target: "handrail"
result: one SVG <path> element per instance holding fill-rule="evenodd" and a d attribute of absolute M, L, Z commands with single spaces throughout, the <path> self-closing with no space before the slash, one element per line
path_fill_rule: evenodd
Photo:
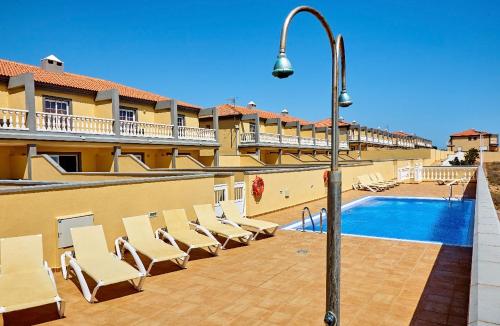
<path fill-rule="evenodd" d="M 324 213 L 326 217 L 327 213 L 327 212 L 326 208 L 321 208 L 320 213 L 320 218 L 319 216 L 320 222 L 320 233 L 323 233 L 323 213 Z"/>
<path fill-rule="evenodd" d="M 302 213 L 302 232 L 305 232 L 305 213 L 307 210 L 309 218 L 311 222 L 313 229 L 313 233 L 315 229 L 315 225 L 313 220 L 312 217 L 310 209 L 307 206 L 303 208 Z"/>

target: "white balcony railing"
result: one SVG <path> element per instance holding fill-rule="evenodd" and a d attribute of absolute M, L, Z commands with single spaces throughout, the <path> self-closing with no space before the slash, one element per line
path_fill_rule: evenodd
<path fill-rule="evenodd" d="M 215 141 L 216 139 L 216 133 L 214 129 L 202 128 L 182 126 L 178 126 L 179 135 L 179 139 L 199 140 L 206 141 Z"/>
<path fill-rule="evenodd" d="M 475 180 L 476 175 L 477 167 L 456 167 L 434 166 L 423 166 L 423 181 L 435 181 L 439 180 L 448 181 L 457 180 L 461 179 L 465 181 Z"/>
<path fill-rule="evenodd" d="M 313 146 L 314 144 L 314 138 L 306 137 L 301 137 L 301 141 L 300 139 L 302 145 L 309 145 Z"/>
<path fill-rule="evenodd" d="M 367 137 L 365 136 L 360 136 L 360 140 L 364 142 L 366 142 L 367 141 Z"/>
<path fill-rule="evenodd" d="M 324 146 L 322 147 L 328 146 L 328 142 L 329 143 L 327 139 L 316 139 L 316 145 L 319 146 Z"/>
<path fill-rule="evenodd" d="M 349 150 L 349 146 L 347 141 L 340 141 L 339 144 L 339 149 L 345 150 Z"/>
<path fill-rule="evenodd" d="M 245 133 L 242 133 L 240 136 L 240 142 L 243 143 L 255 143 L 255 133 L 253 132 L 249 132 Z"/>
<path fill-rule="evenodd" d="M 260 142 L 271 143 L 280 143 L 280 136 L 279 134 L 263 133 L 259 133 L 259 138 Z"/>
<path fill-rule="evenodd" d="M 299 142 L 299 138 L 296 136 L 294 136 L 282 135 L 282 143 L 287 144 L 298 144 Z"/>
<path fill-rule="evenodd" d="M 2 108 L 0 111 L 0 129 L 8 129 L 23 130 L 27 130 L 27 115 L 28 111 L 24 110 L 10 109 Z"/>
<path fill-rule="evenodd" d="M 41 112 L 36 112 L 36 129 L 42 131 L 66 133 L 79 133 L 90 134 L 113 135 L 113 120 L 111 119 L 72 115 L 60 114 Z"/>
<path fill-rule="evenodd" d="M 372 143 L 374 141 L 373 137 L 368 136 L 367 139 L 367 141 Z"/>
<path fill-rule="evenodd" d="M 120 120 L 120 131 L 121 135 L 125 136 L 140 137 L 163 138 L 173 138 L 173 126 L 164 124 L 134 121 L 130 121 Z"/>

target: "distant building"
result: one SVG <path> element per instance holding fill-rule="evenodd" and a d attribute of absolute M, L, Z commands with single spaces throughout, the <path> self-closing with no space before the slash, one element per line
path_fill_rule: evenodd
<path fill-rule="evenodd" d="M 469 129 L 464 131 L 458 132 L 450 135 L 448 146 L 450 150 L 455 152 L 462 151 L 467 151 L 472 148 L 475 148 L 479 150 L 482 145 L 485 151 L 489 151 L 494 152 L 498 151 L 498 134 L 494 134 L 484 131 L 479 131 L 475 129 Z M 482 143 L 480 142 L 482 137 Z"/>

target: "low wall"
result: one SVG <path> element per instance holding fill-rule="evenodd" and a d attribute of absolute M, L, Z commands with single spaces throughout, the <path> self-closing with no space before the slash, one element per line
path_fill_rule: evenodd
<path fill-rule="evenodd" d="M 59 182 L 80 181 L 92 181 L 116 179 L 127 179 L 134 178 L 131 176 L 99 172 L 71 173 L 65 172 L 59 165 L 46 155 L 39 155 L 31 158 L 31 168 L 32 174 L 31 181 L 55 181 Z"/>
<path fill-rule="evenodd" d="M 0 217 L 0 238 L 34 234 L 43 234 L 44 256 L 51 267 L 59 267 L 59 256 L 63 250 L 57 248 L 57 217 L 88 212 L 94 213 L 94 223 L 103 225 L 110 251 L 115 238 L 125 234 L 121 218 L 143 214 L 150 212 L 159 212 L 158 217 L 152 218 L 151 222 L 154 228 L 164 226 L 163 218 L 160 213 L 162 209 L 186 208 L 189 218 L 194 219 L 193 205 L 198 204 L 214 203 L 214 176 L 209 174 L 195 176 L 167 177 L 127 180 L 118 180 L 87 183 L 78 183 L 58 185 L 32 186 L 27 189 L 5 189 L 0 192 L 0 199 L 2 210 Z"/>
<path fill-rule="evenodd" d="M 376 150 L 362 151 L 361 156 L 363 160 L 371 160 L 406 159 L 423 159 L 425 165 L 430 165 L 436 162 L 439 162 L 445 159 L 452 152 L 439 150 L 428 148 L 420 148 L 418 149 L 386 149 Z"/>
<path fill-rule="evenodd" d="M 176 168 L 179 169 L 201 169 L 205 167 L 204 165 L 192 157 L 188 155 L 179 155 L 176 159 Z"/>
<path fill-rule="evenodd" d="M 118 157 L 118 162 L 119 172 L 130 172 L 134 173 L 141 172 L 147 172 L 150 170 L 145 164 L 140 161 L 134 156 L 131 154 L 127 155 L 123 155 Z M 113 171 L 114 165 L 112 165 L 111 170 L 112 171 Z"/>
<path fill-rule="evenodd" d="M 500 152 L 483 152 L 483 162 L 500 162 Z"/>
<path fill-rule="evenodd" d="M 262 162 L 256 159 L 253 155 L 246 154 L 242 154 L 240 155 L 221 155 L 219 158 L 219 166 L 224 167 L 243 167 L 248 166 L 246 167 L 258 166 L 262 166 L 266 165 Z"/>
<path fill-rule="evenodd" d="M 476 199 L 474 229 L 473 254 L 472 261 L 469 301 L 468 325 L 500 325 L 500 225 L 497 213 L 495 209 L 483 169 L 479 168 L 477 173 Z"/>

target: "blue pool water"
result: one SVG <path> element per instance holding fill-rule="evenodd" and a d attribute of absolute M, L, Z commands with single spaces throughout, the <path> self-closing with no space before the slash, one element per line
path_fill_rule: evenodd
<path fill-rule="evenodd" d="M 472 242 L 474 206 L 474 200 L 452 201 L 437 199 L 371 197 L 342 210 L 342 233 L 346 234 L 412 240 L 437 242 L 450 245 L 471 246 Z M 312 225 L 308 222 L 305 229 L 312 230 Z M 316 220 L 316 231 L 319 231 L 319 220 Z"/>

